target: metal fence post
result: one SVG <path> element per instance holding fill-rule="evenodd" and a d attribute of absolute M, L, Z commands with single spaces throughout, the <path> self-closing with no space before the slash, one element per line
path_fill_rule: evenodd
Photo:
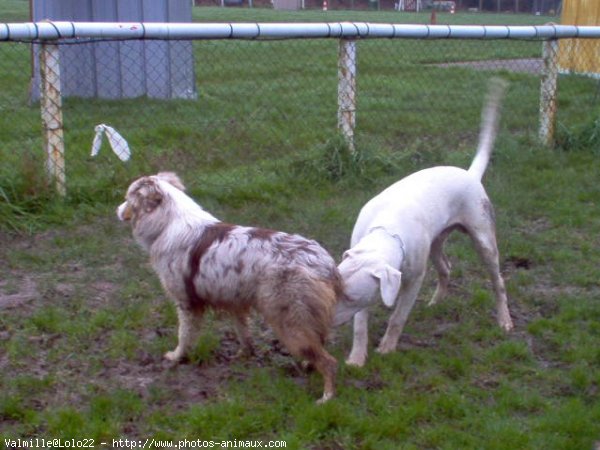
<path fill-rule="evenodd" d="M 57 43 L 46 42 L 41 45 L 40 56 L 40 103 L 43 131 L 44 146 L 46 153 L 46 168 L 49 181 L 54 182 L 58 195 L 66 196 L 66 183 L 64 153 L 64 141 L 60 76 L 60 67 L 59 48 Z"/>
<path fill-rule="evenodd" d="M 356 113 L 356 41 L 351 39 L 341 39 L 339 43 L 338 70 L 338 127 L 345 139 L 351 151 L 355 152 L 354 141 L 355 115 Z"/>
<path fill-rule="evenodd" d="M 556 110 L 557 112 L 557 88 L 558 66 L 558 52 L 559 44 L 557 39 L 553 39 L 544 41 L 542 53 L 543 59 L 543 67 L 541 80 L 540 97 L 540 117 L 539 138 L 543 144 L 547 146 L 551 145 L 554 137 Z"/>

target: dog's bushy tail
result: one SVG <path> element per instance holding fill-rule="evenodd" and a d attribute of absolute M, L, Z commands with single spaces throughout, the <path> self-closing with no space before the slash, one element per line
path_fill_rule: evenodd
<path fill-rule="evenodd" d="M 482 111 L 481 120 L 481 124 L 478 147 L 476 154 L 468 170 L 468 172 L 480 179 L 483 177 L 490 159 L 498 128 L 501 103 L 509 82 L 497 77 L 490 79 L 490 84 L 485 106 Z"/>

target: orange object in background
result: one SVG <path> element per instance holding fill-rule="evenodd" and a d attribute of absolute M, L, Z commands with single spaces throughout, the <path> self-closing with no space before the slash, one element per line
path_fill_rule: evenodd
<path fill-rule="evenodd" d="M 600 52 L 600 41 L 592 39 L 564 39 L 560 41 L 558 60 L 559 70 L 566 72 L 572 72 L 592 75 L 600 77 L 600 60 L 597 56 Z M 600 2 L 596 0 L 564 0 L 562 8 L 561 23 L 563 25 L 596 26 L 600 25 Z"/>

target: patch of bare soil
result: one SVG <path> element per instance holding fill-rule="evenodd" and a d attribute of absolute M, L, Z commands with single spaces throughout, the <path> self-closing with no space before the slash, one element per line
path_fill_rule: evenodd
<path fill-rule="evenodd" d="M 379 371 L 374 371 L 368 378 L 364 379 L 348 379 L 348 384 L 354 388 L 359 390 L 372 391 L 378 391 L 383 389 L 387 387 L 387 383 L 381 378 Z"/>
<path fill-rule="evenodd" d="M 157 401 L 160 408 L 161 390 L 164 395 L 165 401 L 169 403 L 171 408 L 184 409 L 192 404 L 201 402 L 218 394 L 219 390 L 219 383 L 230 378 L 229 368 L 218 365 L 205 367 L 187 363 L 187 364 L 170 365 L 162 359 L 162 355 L 152 355 L 141 350 L 135 359 L 123 359 L 110 361 L 98 375 L 99 379 L 110 380 L 112 385 L 124 389 L 135 392 L 141 397 L 147 399 L 154 395 L 158 395 Z"/>
<path fill-rule="evenodd" d="M 13 273 L 9 273 L 9 276 L 5 279 L 0 281 L 0 311 L 5 309 L 18 308 L 33 300 L 39 296 L 36 283 L 28 275 L 20 275 Z"/>
<path fill-rule="evenodd" d="M 195 404 L 223 396 L 228 383 L 245 380 L 248 376 L 248 369 L 260 367 L 271 368 L 279 367 L 298 384 L 305 384 L 307 375 L 268 329 L 259 320 L 258 330 L 253 329 L 253 340 L 256 354 L 248 356 L 239 356 L 240 345 L 235 334 L 231 329 L 232 325 L 229 320 L 219 318 L 216 331 L 221 341 L 205 360 L 199 361 L 186 360 L 180 363 L 172 363 L 165 360 L 162 354 L 151 352 L 144 348 L 144 342 L 140 343 L 140 348 L 134 358 L 109 360 L 96 378 L 110 380 L 111 385 L 135 392 L 143 398 L 151 400 L 155 407 L 160 408 L 163 403 L 168 403 L 171 409 L 184 410 Z"/>

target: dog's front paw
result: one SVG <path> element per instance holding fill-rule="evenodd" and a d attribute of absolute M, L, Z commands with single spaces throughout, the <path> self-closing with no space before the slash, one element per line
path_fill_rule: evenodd
<path fill-rule="evenodd" d="M 346 365 L 357 367 L 363 367 L 365 364 L 366 360 L 366 356 L 356 357 L 358 356 L 352 356 L 352 355 L 346 359 Z"/>
<path fill-rule="evenodd" d="M 508 310 L 508 308 L 500 308 L 500 312 L 499 310 L 497 320 L 499 326 L 506 332 L 507 332 L 511 331 L 514 327 L 512 319 Z"/>
<path fill-rule="evenodd" d="M 514 327 L 512 320 L 509 318 L 508 320 L 504 320 L 500 325 L 501 328 L 506 332 L 510 332 Z"/>
<path fill-rule="evenodd" d="M 183 359 L 183 353 L 176 350 L 167 352 L 163 355 L 166 360 L 174 363 L 179 362 Z"/>
<path fill-rule="evenodd" d="M 396 345 L 394 344 L 390 344 L 383 342 L 382 342 L 376 350 L 376 352 L 383 355 L 383 354 L 387 354 L 395 351 L 396 349 Z"/>

